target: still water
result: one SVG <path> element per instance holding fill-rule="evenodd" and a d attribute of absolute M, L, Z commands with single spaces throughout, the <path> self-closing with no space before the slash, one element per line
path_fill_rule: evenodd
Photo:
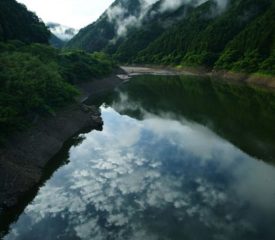
<path fill-rule="evenodd" d="M 16 222 L 11 224 L 9 232 L 4 239 L 36 239 L 151 240 L 211 240 L 254 240 L 275 240 L 275 94 L 266 90 L 226 83 L 214 80 L 189 77 L 173 77 L 139 76 L 119 88 L 116 92 L 90 101 L 101 106 L 104 123 L 103 132 L 92 131 L 81 135 L 76 138 L 61 166 L 40 189 L 33 201 L 29 203 Z"/>

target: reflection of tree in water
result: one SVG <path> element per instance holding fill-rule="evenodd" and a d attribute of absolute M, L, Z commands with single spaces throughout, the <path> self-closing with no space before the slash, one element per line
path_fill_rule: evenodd
<path fill-rule="evenodd" d="M 271 226 L 274 218 L 274 205 L 271 197 L 274 193 L 275 176 L 274 169 L 267 164 L 251 158 L 226 141 L 220 138 L 208 129 L 193 122 L 171 120 L 156 116 L 146 117 L 143 122 L 126 116 L 122 116 L 111 108 L 102 108 L 103 115 L 105 122 L 105 131 L 85 134 L 86 139 L 82 143 L 70 149 L 70 164 L 59 170 L 41 190 L 34 201 L 28 206 L 23 216 L 13 228 L 17 232 L 29 239 L 37 239 L 41 236 L 46 236 L 50 239 L 55 239 L 62 231 L 66 233 L 59 239 L 72 239 L 76 238 L 85 239 L 137 240 L 168 239 L 178 240 L 184 239 L 199 239 L 203 235 L 205 239 L 219 239 L 217 235 L 231 239 L 257 239 L 260 235 L 275 236 Z M 255 196 L 270 198 L 268 202 L 263 205 L 253 206 L 257 203 Z M 266 215 L 271 216 L 271 220 L 267 221 L 266 228 L 262 228 L 257 221 L 261 221 Z M 270 207 L 271 212 L 264 214 L 263 206 Z M 258 183 L 265 187 L 255 187 L 254 175 Z M 254 214 L 262 213 L 262 217 L 254 219 Z M 265 182 L 264 176 L 268 176 L 269 184 Z M 27 228 L 31 222 L 31 231 Z"/>
<path fill-rule="evenodd" d="M 222 81 L 204 78 L 180 76 L 176 77 L 150 76 L 140 76 L 133 79 L 127 84 L 123 85 L 120 89 L 122 93 L 128 95 L 128 101 L 135 105 L 142 105 L 147 111 L 157 114 L 165 112 L 173 113 L 175 118 L 183 116 L 188 119 L 204 125 L 210 128 L 249 154 L 263 160 L 275 162 L 275 93 L 264 89 L 237 84 L 232 84 Z M 142 116 L 138 109 L 125 108 L 123 113 L 140 119 Z"/>

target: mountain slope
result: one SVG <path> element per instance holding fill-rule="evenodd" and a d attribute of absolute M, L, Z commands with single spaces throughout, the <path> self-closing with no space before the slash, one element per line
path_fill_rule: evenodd
<path fill-rule="evenodd" d="M 96 51 L 100 51 L 107 46 L 109 42 L 115 38 L 117 31 L 123 32 L 122 28 L 119 30 L 120 26 L 118 25 L 116 20 L 123 20 L 124 23 L 128 19 L 133 19 L 138 16 L 141 12 L 140 13 L 141 3 L 137 0 L 130 0 L 132 1 L 124 0 L 116 0 L 106 12 L 94 23 L 80 30 L 80 31 L 67 45 L 67 47 L 80 48 L 86 50 L 90 52 Z"/>
<path fill-rule="evenodd" d="M 41 116 L 52 114 L 61 107 L 75 101 L 75 97 L 78 93 L 77 89 L 75 85 L 81 82 L 88 81 L 92 81 L 94 78 L 103 76 L 110 73 L 114 67 L 114 63 L 103 54 L 89 54 L 82 51 L 61 51 L 48 45 L 48 40 L 50 33 L 46 27 L 35 14 L 30 12 L 22 5 L 13 0 L 1 0 L 0 5 L 0 24 L 1 28 L 0 39 L 0 147 L 15 131 L 19 131 L 33 124 Z"/>
<path fill-rule="evenodd" d="M 73 28 L 69 27 L 56 23 L 55 23 L 50 22 L 46 24 L 48 28 L 51 32 L 53 34 L 58 38 L 63 41 L 66 42 L 72 39 L 78 32 L 79 31 Z"/>
<path fill-rule="evenodd" d="M 22 4 L 20 4 L 14 0 L 0 0 L 0 41 L 15 40 L 20 40 L 27 43 L 35 42 L 40 43 L 48 43 L 48 38 L 49 40 L 50 33 L 43 22 L 41 22 L 39 18 L 33 13 L 28 11 L 26 7 Z"/>
<path fill-rule="evenodd" d="M 168 64 L 194 66 L 206 66 L 212 68 L 251 72 L 261 71 L 267 73 L 274 73 L 274 34 L 275 28 L 274 19 L 274 0 L 202 0 L 198 1 L 186 0 L 171 1 L 165 0 L 117 0 L 96 22 L 83 29 L 68 43 L 67 48 L 80 48 L 89 52 L 98 51 L 105 51 L 121 62 L 128 63 Z M 137 8 L 129 8 L 130 4 Z"/>
<path fill-rule="evenodd" d="M 66 43 L 53 34 L 51 34 L 51 36 L 49 40 L 50 45 L 56 48 L 57 48 L 61 49 L 65 44 Z"/>
<path fill-rule="evenodd" d="M 219 57 L 228 43 L 234 39 L 240 32 L 248 26 L 250 22 L 265 12 L 270 4 L 270 1 L 260 0 L 232 0 L 224 13 L 213 18 L 205 18 L 210 11 L 203 5 L 196 9 L 186 18 L 173 29 L 170 29 L 154 42 L 149 45 L 144 51 L 140 53 L 137 61 L 164 63 L 181 63 L 185 65 L 201 65 L 212 66 Z"/>
<path fill-rule="evenodd" d="M 53 47 L 57 48 L 61 48 L 78 33 L 78 30 L 77 30 L 73 28 L 62 25 L 57 23 L 49 22 L 46 25 L 51 32 L 51 36 L 49 42 Z"/>
<path fill-rule="evenodd" d="M 165 12 L 161 12 L 163 5 L 169 0 L 116 0 L 102 15 L 97 21 L 80 30 L 80 31 L 67 45 L 68 48 L 79 48 L 91 52 L 106 49 L 111 52 L 119 47 L 128 37 L 132 32 L 135 36 L 135 31 L 141 31 L 138 35 L 144 36 L 150 34 L 154 36 L 152 40 L 154 39 L 169 26 L 173 24 L 175 20 L 181 17 L 184 13 L 185 8 L 181 6 L 178 9 Z M 142 41 L 148 42 L 148 39 L 143 38 Z M 144 27 L 146 34 L 142 33 Z M 159 30 L 157 35 L 155 30 Z M 154 31 L 151 31 L 153 27 Z M 141 40 L 141 37 L 137 38 Z M 197 0 L 193 0 L 192 2 Z"/>
<path fill-rule="evenodd" d="M 238 35 L 227 45 L 223 53 L 220 57 L 216 64 L 216 69 L 232 69 L 237 71 L 244 70 L 247 72 L 254 72 L 259 70 L 263 72 L 275 74 L 275 4 L 273 4 L 265 13 L 261 15 L 253 21 Z"/>

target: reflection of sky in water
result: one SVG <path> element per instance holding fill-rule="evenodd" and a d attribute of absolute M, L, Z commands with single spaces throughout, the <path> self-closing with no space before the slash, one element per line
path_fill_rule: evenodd
<path fill-rule="evenodd" d="M 117 239 L 145 240 L 174 239 L 275 239 L 275 169 L 263 162 L 251 158 L 206 128 L 184 120 L 180 121 L 149 115 L 142 122 L 120 115 L 111 108 L 103 108 L 104 132 L 93 132 L 86 134 L 83 143 L 70 150 L 70 164 L 58 170 L 40 191 L 36 198 L 26 209 L 16 224 L 12 226 L 12 231 L 6 239 L 92 239 L 96 240 Z"/>

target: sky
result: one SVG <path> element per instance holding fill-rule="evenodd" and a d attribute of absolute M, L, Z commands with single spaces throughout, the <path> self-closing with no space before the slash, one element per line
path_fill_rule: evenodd
<path fill-rule="evenodd" d="M 28 9 L 34 12 L 45 22 L 54 22 L 78 29 L 82 28 L 91 23 L 95 21 L 111 4 L 115 0 L 17 0 L 17 1 L 26 5 Z"/>

